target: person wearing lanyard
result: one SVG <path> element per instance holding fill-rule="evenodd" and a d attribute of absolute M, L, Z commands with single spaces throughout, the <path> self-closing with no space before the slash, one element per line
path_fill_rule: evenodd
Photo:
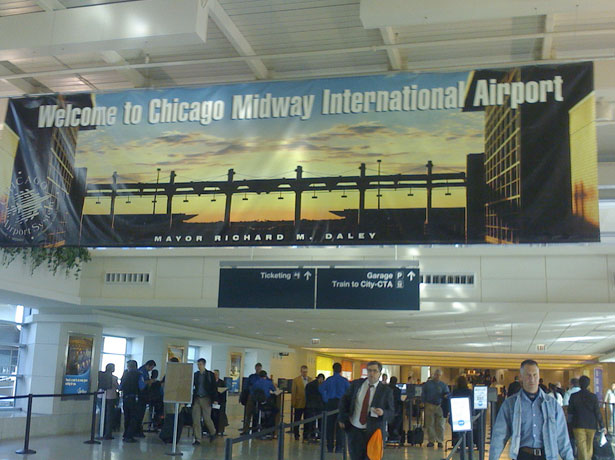
<path fill-rule="evenodd" d="M 367 378 L 354 380 L 342 398 L 339 405 L 339 426 L 346 431 L 348 438 L 348 447 L 351 460 L 367 460 L 367 445 L 372 435 L 377 429 L 381 429 L 383 434 L 385 433 L 385 423 L 392 420 L 395 410 L 392 389 L 383 381 L 379 381 L 382 370 L 382 364 L 376 361 L 367 363 Z"/>
<path fill-rule="evenodd" d="M 538 362 L 531 360 L 526 360 L 521 363 L 520 370 L 522 390 L 503 402 L 492 431 L 489 460 L 499 460 L 507 441 L 510 440 L 509 457 L 514 460 L 558 460 L 558 456 L 565 460 L 573 460 L 573 453 L 569 439 L 564 413 L 562 409 L 554 398 L 548 397 L 539 387 L 539 371 Z"/>

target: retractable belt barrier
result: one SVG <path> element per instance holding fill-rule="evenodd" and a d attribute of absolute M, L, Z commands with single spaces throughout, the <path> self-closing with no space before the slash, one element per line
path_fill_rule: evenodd
<path fill-rule="evenodd" d="M 0 400 L 7 400 L 11 399 L 15 400 L 28 398 L 25 433 L 24 438 L 24 447 L 14 452 L 17 454 L 34 454 L 37 452 L 29 447 L 33 400 L 35 398 L 51 398 L 60 397 L 68 399 L 77 399 L 86 396 L 93 396 L 104 395 L 104 390 L 101 391 L 76 394 L 33 394 L 12 396 L 0 397 Z M 92 414 L 90 435 L 90 439 L 84 442 L 87 444 L 100 444 L 100 442 L 95 440 L 96 422 L 96 411 L 97 407 L 96 400 L 94 396 L 92 406 Z"/>
<path fill-rule="evenodd" d="M 451 452 L 442 460 L 450 460 L 459 448 L 460 456 L 460 460 L 465 460 L 466 450 L 468 455 L 469 460 L 473 460 L 473 446 L 474 442 L 473 437 L 473 430 L 461 432 L 457 443 L 452 448 Z M 471 418 L 472 424 L 477 420 L 482 418 L 482 414 L 478 413 Z M 481 429 L 479 436 L 481 437 L 479 445 L 484 444 L 484 430 Z M 479 452 L 479 460 L 482 460 L 481 456 L 484 455 L 484 450 Z"/>
<path fill-rule="evenodd" d="M 615 429 L 615 403 L 602 402 L 602 405 L 604 413 L 605 427 L 608 434 L 612 435 Z"/>
<path fill-rule="evenodd" d="M 225 451 L 224 460 L 232 460 L 232 451 L 233 445 L 254 439 L 262 438 L 262 437 L 276 432 L 278 433 L 277 446 L 277 460 L 284 460 L 284 437 L 286 429 L 290 429 L 308 423 L 314 422 L 318 420 L 322 420 L 321 427 L 320 450 L 320 460 L 324 460 L 325 456 L 325 451 L 327 420 L 328 416 L 335 415 L 339 413 L 338 409 L 331 411 L 324 411 L 320 414 L 306 419 L 290 423 L 284 423 L 283 418 L 283 412 L 280 413 L 280 423 L 276 426 L 254 433 L 240 436 L 235 438 L 227 438 L 225 442 Z M 346 435 L 344 438 L 343 460 L 347 459 L 346 444 Z"/>

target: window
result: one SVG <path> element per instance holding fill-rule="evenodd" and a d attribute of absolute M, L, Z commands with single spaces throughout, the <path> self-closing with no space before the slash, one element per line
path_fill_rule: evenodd
<path fill-rule="evenodd" d="M 103 336 L 103 343 L 101 365 L 101 370 L 105 370 L 107 364 L 112 363 L 115 365 L 115 370 L 113 374 L 119 378 L 122 376 L 126 363 L 126 353 L 128 340 L 127 338 L 108 336 Z"/>
<path fill-rule="evenodd" d="M 0 397 L 10 396 L 14 396 L 16 393 L 17 382 L 20 376 L 18 373 L 19 359 L 19 353 L 21 345 L 21 333 L 24 315 L 24 307 L 19 305 L 17 306 L 5 306 L 0 308 Z M 9 399 L 5 400 L 0 400 L 0 408 L 10 408 L 14 407 L 14 400 Z"/>
<path fill-rule="evenodd" d="M 200 347 L 194 346 L 189 346 L 188 349 L 187 362 L 190 363 L 195 363 L 198 358 Z"/>

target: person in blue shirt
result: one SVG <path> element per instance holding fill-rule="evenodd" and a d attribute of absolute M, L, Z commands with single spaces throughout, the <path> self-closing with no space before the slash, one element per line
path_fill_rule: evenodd
<path fill-rule="evenodd" d="M 255 415 L 255 405 L 251 395 L 251 387 L 260 379 L 259 375 L 262 369 L 262 365 L 260 362 L 255 364 L 255 372 L 249 376 L 246 386 L 242 391 L 247 391 L 248 395 L 247 400 L 245 404 L 245 414 L 244 416 L 242 434 L 248 434 L 251 422 Z"/>
<path fill-rule="evenodd" d="M 326 379 L 318 388 L 325 404 L 325 410 L 330 411 L 338 409 L 340 401 L 343 396 L 350 385 L 349 381 L 341 375 L 342 367 L 340 363 L 334 363 L 333 368 L 333 375 Z M 326 439 L 328 452 L 343 452 L 344 446 L 344 438 L 345 434 L 337 422 L 337 415 L 330 415 L 327 419 L 327 428 Z"/>
<path fill-rule="evenodd" d="M 136 437 L 144 438 L 145 436 L 143 432 L 143 421 L 146 410 L 147 400 L 146 395 L 147 391 L 143 390 L 140 394 L 137 403 L 137 430 Z M 147 386 L 151 385 L 155 380 L 150 378 L 150 373 L 156 366 L 156 362 L 153 360 L 149 360 L 137 370 L 142 376 L 143 380 Z"/>
<path fill-rule="evenodd" d="M 422 399 L 424 403 L 425 411 L 425 425 L 428 441 L 427 447 L 433 447 L 436 441 L 439 449 L 443 447 L 444 429 L 445 420 L 442 408 L 443 399 L 449 394 L 449 389 L 447 385 L 440 380 L 442 373 L 441 369 L 436 369 L 432 377 L 423 385 L 422 394 Z"/>
<path fill-rule="evenodd" d="M 539 388 L 539 367 L 535 360 L 526 360 L 521 363 L 520 370 L 522 390 L 505 400 L 501 407 L 492 430 L 489 460 L 499 460 L 507 442 L 510 441 L 509 458 L 515 460 L 573 460 L 573 453 L 570 443 L 564 413 L 555 398 L 549 397 Z"/>
<path fill-rule="evenodd" d="M 276 389 L 272 381 L 267 378 L 267 371 L 261 370 L 259 374 L 259 378 L 254 384 L 250 386 L 250 393 L 253 398 L 255 393 L 258 390 L 262 390 L 266 398 L 267 398 L 276 391 Z"/>

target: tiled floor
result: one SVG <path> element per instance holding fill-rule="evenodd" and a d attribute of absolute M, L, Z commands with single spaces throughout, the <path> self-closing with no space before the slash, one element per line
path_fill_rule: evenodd
<path fill-rule="evenodd" d="M 35 432 L 29 446 L 38 452 L 33 455 L 19 455 L 14 452 L 23 446 L 23 438 L 14 440 L 0 440 L 0 460 L 151 460 L 176 458 L 183 460 L 224 460 L 225 437 L 219 437 L 212 443 L 205 441 L 201 446 L 193 447 L 192 442 L 191 430 L 185 426 L 181 441 L 178 445 L 178 450 L 184 454 L 180 457 L 172 457 L 165 454 L 171 451 L 171 446 L 163 444 L 156 433 L 147 433 L 145 438 L 134 444 L 122 443 L 121 433 L 115 433 L 116 438 L 98 445 L 83 444 L 89 437 L 89 433 L 84 434 L 43 437 L 37 436 Z M 233 445 L 233 460 L 277 460 L 278 440 L 254 440 Z M 443 449 L 405 446 L 400 448 L 386 448 L 384 460 L 441 460 L 451 452 Z M 309 444 L 294 440 L 292 435 L 286 434 L 285 439 L 284 460 L 320 460 L 320 444 Z M 243 406 L 231 405 L 228 409 L 230 425 L 226 430 L 229 435 L 237 437 L 242 424 Z M 325 460 L 342 460 L 342 454 L 325 453 Z M 450 439 L 450 431 L 447 424 L 445 439 Z M 288 409 L 285 413 L 285 420 L 290 420 Z M 455 455 L 453 459 L 459 459 L 459 455 Z M 478 460 L 478 455 L 474 455 L 474 460 Z M 502 460 L 509 459 L 503 456 Z"/>
<path fill-rule="evenodd" d="M 149 460 L 174 458 L 164 454 L 171 451 L 170 446 L 162 443 L 155 434 L 148 434 L 146 438 L 134 444 L 124 444 L 119 437 L 110 441 L 105 441 L 100 445 L 88 445 L 83 443 L 87 436 L 77 435 L 33 438 L 29 446 L 38 452 L 33 455 L 19 455 L 14 452 L 23 446 L 23 440 L 0 441 L 0 460 Z M 233 460 L 277 460 L 277 440 L 254 440 L 253 441 L 235 445 L 233 449 Z M 178 446 L 183 455 L 175 458 L 186 460 L 224 460 L 224 438 L 218 438 L 211 444 L 207 442 L 197 447 L 192 447 L 190 438 L 183 438 Z M 414 459 L 419 460 L 440 460 L 448 453 L 441 449 L 421 447 L 404 447 L 400 448 L 386 448 L 384 460 Z M 286 435 L 284 460 L 318 460 L 320 456 L 320 446 L 293 440 L 291 435 Z M 325 453 L 325 460 L 342 460 L 342 454 Z"/>

